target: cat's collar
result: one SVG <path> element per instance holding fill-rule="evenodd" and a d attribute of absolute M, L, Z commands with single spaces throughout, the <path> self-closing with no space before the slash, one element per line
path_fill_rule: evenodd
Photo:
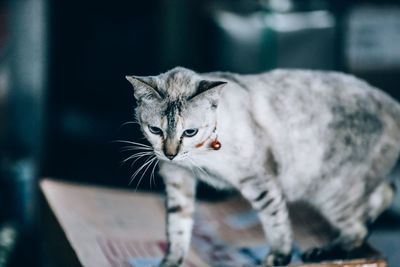
<path fill-rule="evenodd" d="M 218 140 L 217 137 L 217 122 L 215 122 L 215 124 L 214 128 L 212 132 L 205 140 L 200 143 L 196 145 L 196 148 L 199 148 L 203 146 L 208 140 L 212 139 L 213 136 L 215 136 L 214 141 L 213 140 L 210 144 L 210 147 L 215 150 L 219 150 L 221 148 L 221 144 Z"/>

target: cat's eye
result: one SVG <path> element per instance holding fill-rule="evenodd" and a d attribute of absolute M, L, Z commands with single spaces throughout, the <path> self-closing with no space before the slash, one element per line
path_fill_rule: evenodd
<path fill-rule="evenodd" d="M 192 129 L 186 129 L 183 133 L 184 136 L 188 137 L 192 137 L 196 135 L 198 131 L 198 129 L 194 128 Z"/>
<path fill-rule="evenodd" d="M 149 125 L 148 127 L 149 131 L 153 134 L 162 136 L 163 135 L 163 131 L 159 128 L 154 126 Z"/>

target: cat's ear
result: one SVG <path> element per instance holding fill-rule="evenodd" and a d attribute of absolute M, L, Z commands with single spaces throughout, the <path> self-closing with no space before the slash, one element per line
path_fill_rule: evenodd
<path fill-rule="evenodd" d="M 208 99 L 211 103 L 213 107 L 217 107 L 221 93 L 223 88 L 227 83 L 228 82 L 220 81 L 211 81 L 203 80 L 199 82 L 196 93 L 189 99 L 191 100 L 195 100 L 199 99 L 204 98 Z"/>
<path fill-rule="evenodd" d="M 133 85 L 134 91 L 134 95 L 137 100 L 147 99 L 158 98 L 159 100 L 163 99 L 164 95 L 157 89 L 157 86 L 155 81 L 153 77 L 149 76 L 145 77 L 146 76 L 125 76 L 126 79 Z"/>

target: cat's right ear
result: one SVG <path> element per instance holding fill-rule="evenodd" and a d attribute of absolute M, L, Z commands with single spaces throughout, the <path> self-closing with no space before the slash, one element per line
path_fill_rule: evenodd
<path fill-rule="evenodd" d="M 137 100 L 152 99 L 156 98 L 160 100 L 164 98 L 164 96 L 157 88 L 156 82 L 155 81 L 153 77 L 149 76 L 145 77 L 146 76 L 125 76 L 125 77 L 132 85 L 134 89 L 134 95 Z"/>

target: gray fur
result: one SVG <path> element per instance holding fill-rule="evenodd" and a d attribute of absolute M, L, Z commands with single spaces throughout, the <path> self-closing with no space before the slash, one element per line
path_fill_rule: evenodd
<path fill-rule="evenodd" d="M 169 248 L 161 266 L 176 266 L 181 263 L 189 247 L 194 201 L 194 188 L 198 179 L 218 188 L 235 188 L 248 200 L 259 214 L 271 251 L 263 264 L 267 266 L 289 263 L 292 246 L 292 234 L 286 204 L 293 201 L 304 201 L 318 209 L 339 232 L 339 236 L 329 246 L 304 253 L 304 260 L 315 260 L 315 254 L 330 257 L 329 251 L 349 251 L 361 245 L 367 236 L 366 223 L 371 223 L 390 204 L 393 197 L 393 190 L 384 179 L 396 163 L 400 149 L 400 105 L 383 92 L 352 76 L 341 73 L 299 70 L 276 70 L 256 75 L 242 75 L 218 72 L 201 74 L 179 67 L 158 76 L 144 77 L 127 77 L 134 87 L 138 105 L 136 116 L 161 163 L 160 173 L 164 178 L 167 194 L 167 233 Z M 163 129 L 163 136 L 155 135 L 148 131 L 148 124 Z M 222 145 L 221 150 L 212 150 L 209 144 L 217 138 Z M 198 133 L 192 137 L 184 136 L 183 131 L 198 127 Z M 174 158 L 168 157 L 173 152 Z"/>

